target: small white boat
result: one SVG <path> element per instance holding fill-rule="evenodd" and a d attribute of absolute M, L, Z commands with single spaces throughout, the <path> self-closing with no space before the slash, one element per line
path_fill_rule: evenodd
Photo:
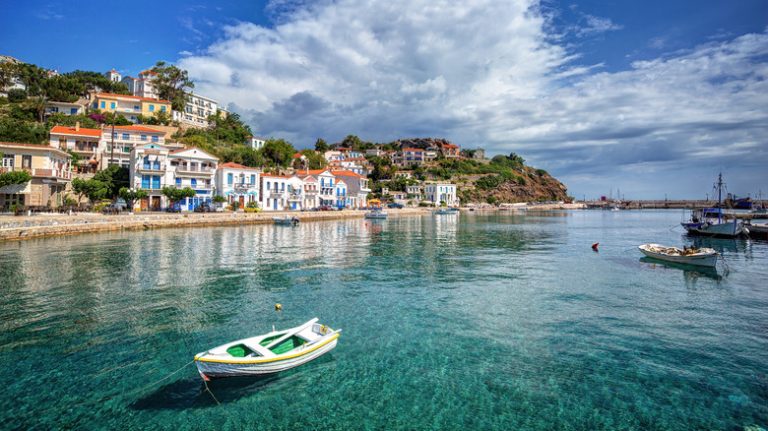
<path fill-rule="evenodd" d="M 364 217 L 367 219 L 377 219 L 381 220 L 383 219 L 387 219 L 388 215 L 387 212 L 383 211 L 380 209 L 373 209 L 373 210 L 366 212 Z"/>
<path fill-rule="evenodd" d="M 273 217 L 273 221 L 275 225 L 291 226 L 295 226 L 299 224 L 299 219 L 296 217 L 284 216 L 286 217 Z"/>
<path fill-rule="evenodd" d="M 687 248 L 681 249 L 674 247 L 670 247 L 657 244 L 643 244 L 638 247 L 642 253 L 649 257 L 670 262 L 692 265 L 712 267 L 716 266 L 718 254 L 714 249 L 708 248 Z"/>
<path fill-rule="evenodd" d="M 337 341 L 341 333 L 341 329 L 335 330 L 317 323 L 319 319 L 315 318 L 301 325 L 287 330 L 277 331 L 228 343 L 195 355 L 194 360 L 201 376 L 205 381 L 215 378 L 242 376 L 252 376 L 276 373 L 296 367 L 319 357 L 336 347 Z"/>
<path fill-rule="evenodd" d="M 438 209 L 433 212 L 434 215 L 448 215 L 456 213 L 450 209 L 444 208 L 440 208 L 442 209 Z"/>

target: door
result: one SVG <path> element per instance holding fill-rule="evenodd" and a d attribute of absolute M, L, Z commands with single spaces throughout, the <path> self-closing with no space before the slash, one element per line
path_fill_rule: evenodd
<path fill-rule="evenodd" d="M 155 211 L 159 211 L 161 206 L 161 198 L 158 196 L 152 196 L 151 199 L 151 209 Z"/>
<path fill-rule="evenodd" d="M 140 201 L 140 207 L 141 211 L 146 211 L 149 207 L 149 198 L 142 198 Z"/>
<path fill-rule="evenodd" d="M 239 196 L 239 208 L 244 208 L 245 204 L 245 197 L 243 196 Z"/>

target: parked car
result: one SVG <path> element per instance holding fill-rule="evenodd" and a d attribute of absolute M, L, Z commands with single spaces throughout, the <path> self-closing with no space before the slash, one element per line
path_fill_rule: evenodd
<path fill-rule="evenodd" d="M 393 209 L 402 209 L 404 206 L 402 204 L 394 202 L 392 202 L 388 204 L 387 207 Z"/>
<path fill-rule="evenodd" d="M 200 204 L 194 208 L 194 212 L 199 212 L 204 213 L 209 212 L 213 212 L 216 210 L 208 203 L 202 203 Z"/>
<path fill-rule="evenodd" d="M 178 202 L 167 207 L 165 211 L 171 213 L 177 213 L 181 212 L 181 206 Z"/>

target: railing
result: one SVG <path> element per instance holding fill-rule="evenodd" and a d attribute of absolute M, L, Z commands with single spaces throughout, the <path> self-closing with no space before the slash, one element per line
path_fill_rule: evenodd
<path fill-rule="evenodd" d="M 279 199 L 284 197 L 286 195 L 282 192 L 278 191 L 269 191 L 269 197 Z"/>
<path fill-rule="evenodd" d="M 300 201 L 302 200 L 302 196 L 301 195 L 297 195 L 291 194 L 293 195 L 289 195 L 288 200 L 291 201 Z"/>
<path fill-rule="evenodd" d="M 193 174 L 200 173 L 209 174 L 215 172 L 215 169 L 209 168 L 192 168 L 180 165 L 176 166 L 176 173 Z"/>
<path fill-rule="evenodd" d="M 55 169 L 30 168 L 14 167 L 4 167 L 0 169 L 0 174 L 10 172 L 19 172 L 24 171 L 35 177 L 59 178 L 62 179 L 71 179 L 72 175 L 71 171 L 67 170 Z"/>
<path fill-rule="evenodd" d="M 152 134 L 148 134 L 146 139 L 142 140 L 140 136 L 133 135 L 129 135 L 129 138 L 125 139 L 120 132 L 116 132 L 117 136 L 114 138 L 115 144 L 126 143 L 141 143 L 145 144 L 150 143 L 163 144 L 164 142 L 162 135 L 158 134 L 158 141 L 152 141 Z M 112 139 L 110 134 L 111 130 L 108 126 L 103 132 L 103 138 L 107 143 L 111 143 Z"/>
<path fill-rule="evenodd" d="M 160 171 L 164 172 L 166 169 L 166 165 L 164 164 L 160 164 L 159 166 L 143 164 L 137 168 L 138 170 L 147 171 Z"/>

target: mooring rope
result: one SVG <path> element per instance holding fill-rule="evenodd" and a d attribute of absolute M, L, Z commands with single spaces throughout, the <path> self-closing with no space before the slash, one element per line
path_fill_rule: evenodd
<path fill-rule="evenodd" d="M 217 404 L 217 405 L 221 405 L 221 404 L 214 395 L 212 391 L 209 388 L 205 379 L 203 379 L 206 391 L 209 393 Z"/>
<path fill-rule="evenodd" d="M 171 377 L 184 369 L 193 363 L 194 363 L 194 359 L 175 371 L 156 381 L 144 386 L 137 391 L 134 391 L 140 393 L 152 386 L 154 386 L 163 381 Z"/>

